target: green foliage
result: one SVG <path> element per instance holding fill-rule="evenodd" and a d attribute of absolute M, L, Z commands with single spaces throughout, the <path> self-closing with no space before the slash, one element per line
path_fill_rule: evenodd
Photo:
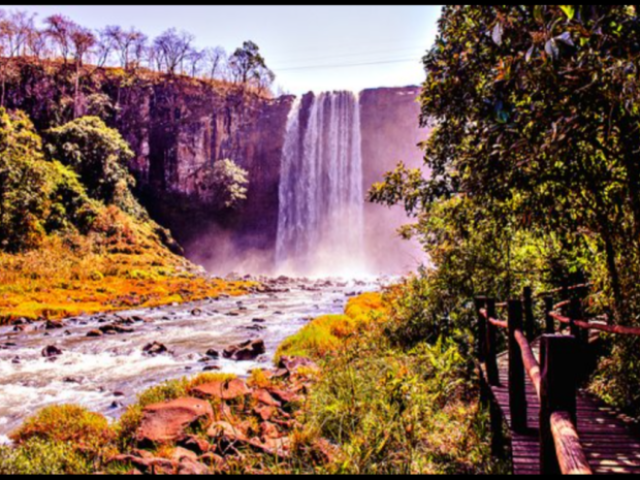
<path fill-rule="evenodd" d="M 220 209 L 233 209 L 238 207 L 247 198 L 248 172 L 236 164 L 233 160 L 227 159 L 222 159 L 214 162 L 212 169 L 208 167 L 202 169 L 199 173 L 197 180 L 198 187 L 203 198 L 207 199 L 210 203 Z"/>
<path fill-rule="evenodd" d="M 90 200 L 75 173 L 56 161 L 47 161 L 43 154 L 41 141 L 32 124 L 22 112 L 7 113 L 4 109 L 0 109 L 0 250 L 14 252 L 38 246 L 47 233 L 79 229 L 87 231 L 98 212 L 98 205 Z"/>
<path fill-rule="evenodd" d="M 82 117 L 59 127 L 47 130 L 48 152 L 51 157 L 59 160 L 78 174 L 90 197 L 103 202 L 108 205 L 116 205 L 124 211 L 138 218 L 144 218 L 144 211 L 130 191 L 136 182 L 128 171 L 127 165 L 134 155 L 128 144 L 116 130 L 108 127 L 99 117 Z"/>
<path fill-rule="evenodd" d="M 524 282 L 552 287 L 564 281 L 580 283 L 587 275 L 602 292 L 597 307 L 613 311 L 617 323 L 638 324 L 640 311 L 640 170 L 637 166 L 640 121 L 638 67 L 640 36 L 637 6 L 617 5 L 492 5 L 453 5 L 444 8 L 436 43 L 423 59 L 427 75 L 421 97 L 423 124 L 436 126 L 425 148 L 425 162 L 431 176 L 427 179 L 401 165 L 371 190 L 370 198 L 380 203 L 401 204 L 418 219 L 416 225 L 405 229 L 405 234 L 418 234 L 437 269 L 430 273 L 424 295 L 440 318 L 421 319 L 421 324 L 445 324 L 455 316 L 471 318 L 464 310 L 474 295 L 486 294 L 504 299 L 517 293 Z M 598 390 L 605 392 L 607 381 L 620 403 L 639 403 L 622 387 L 640 382 L 640 354 L 623 340 L 616 338 L 612 356 L 626 373 L 612 369 L 615 362 L 604 362 Z"/>
<path fill-rule="evenodd" d="M 229 67 L 236 80 L 244 84 L 253 84 L 265 88 L 269 86 L 274 81 L 275 77 L 273 73 L 266 65 L 265 59 L 259 51 L 259 47 L 252 41 L 245 41 L 240 48 L 236 49 L 229 59 Z"/>
<path fill-rule="evenodd" d="M 437 339 L 432 345 L 422 342 L 411 350 L 392 348 L 384 334 L 386 322 L 399 322 L 389 317 L 378 326 L 369 324 L 360 329 L 358 336 L 335 355 L 327 356 L 323 362 L 323 376 L 312 392 L 306 424 L 318 434 L 340 446 L 340 453 L 333 464 L 325 468 L 331 473 L 364 474 L 487 473 L 496 468 L 491 462 L 484 436 L 485 417 L 472 399 L 475 395 L 468 376 L 467 361 L 453 340 Z"/>
<path fill-rule="evenodd" d="M 70 444 L 43 440 L 34 438 L 16 447 L 0 446 L 0 475 L 88 475 L 93 473 L 93 465 Z"/>

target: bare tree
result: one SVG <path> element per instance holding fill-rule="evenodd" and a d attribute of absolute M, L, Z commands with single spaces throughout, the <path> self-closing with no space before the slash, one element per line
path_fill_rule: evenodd
<path fill-rule="evenodd" d="M 226 67 L 227 57 L 226 51 L 221 47 L 217 47 L 213 48 L 209 47 L 205 51 L 206 74 L 208 78 L 212 80 L 220 78 L 223 76 L 225 67 Z"/>
<path fill-rule="evenodd" d="M 185 58 L 187 65 L 187 74 L 193 77 L 198 77 L 201 71 L 201 68 L 204 62 L 205 58 L 205 54 L 204 50 L 191 49 L 188 53 Z"/>
<path fill-rule="evenodd" d="M 61 15 L 53 15 L 45 19 L 46 31 L 49 36 L 53 41 L 65 63 L 69 60 L 73 47 L 73 43 L 71 37 L 72 34 L 77 27 L 77 24 L 68 18 Z"/>
<path fill-rule="evenodd" d="M 27 41 L 27 50 L 30 55 L 36 58 L 41 59 L 46 58 L 49 52 L 49 47 L 47 39 L 47 33 L 34 27 L 29 33 Z"/>
<path fill-rule="evenodd" d="M 154 44 L 157 57 L 156 62 L 163 67 L 164 71 L 170 74 L 175 74 L 178 68 L 182 66 L 188 54 L 191 49 L 191 45 L 194 39 L 193 35 L 186 32 L 179 33 L 174 29 L 169 29 L 154 40 Z"/>
<path fill-rule="evenodd" d="M 112 41 L 107 28 L 96 31 L 96 43 L 93 50 L 93 54 L 94 62 L 97 67 L 103 67 L 109 62 L 113 49 Z"/>
<path fill-rule="evenodd" d="M 132 28 L 127 31 L 118 26 L 107 26 L 104 33 L 111 39 L 111 43 L 118 54 L 121 66 L 126 69 L 132 68 L 137 66 L 142 58 L 147 41 L 147 37 L 143 33 Z"/>
<path fill-rule="evenodd" d="M 70 42 L 73 49 L 73 56 L 76 63 L 80 66 L 82 65 L 85 57 L 90 50 L 96 43 L 96 37 L 90 30 L 76 25 L 70 32 L 69 35 Z"/>

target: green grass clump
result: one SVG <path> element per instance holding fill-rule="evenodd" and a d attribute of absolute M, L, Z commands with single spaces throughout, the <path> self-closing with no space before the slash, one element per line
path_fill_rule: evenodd
<path fill-rule="evenodd" d="M 93 464 L 70 443 L 48 441 L 37 438 L 33 438 L 16 447 L 0 446 L 0 475 L 88 475 L 94 471 Z"/>

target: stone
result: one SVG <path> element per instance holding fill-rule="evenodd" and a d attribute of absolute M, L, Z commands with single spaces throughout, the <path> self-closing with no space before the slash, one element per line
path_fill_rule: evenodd
<path fill-rule="evenodd" d="M 254 408 L 254 412 L 261 420 L 265 421 L 269 421 L 277 411 L 275 407 L 272 407 L 261 404 Z"/>
<path fill-rule="evenodd" d="M 220 357 L 220 353 L 217 350 L 213 349 L 209 349 L 206 353 L 206 355 L 212 358 L 216 359 Z"/>
<path fill-rule="evenodd" d="M 193 392 L 196 396 L 206 398 L 216 398 L 224 400 L 232 400 L 249 395 L 251 391 L 247 386 L 245 382 L 239 379 L 233 379 L 229 381 L 213 381 L 193 388 Z"/>
<path fill-rule="evenodd" d="M 42 356 L 46 358 L 51 358 L 56 357 L 60 355 L 62 355 L 63 351 L 55 346 L 51 345 L 46 347 L 42 350 Z"/>
<path fill-rule="evenodd" d="M 175 442 L 184 436 L 186 428 L 198 422 L 202 422 L 206 425 L 213 421 L 213 411 L 211 406 L 208 402 L 194 398 L 181 398 L 173 401 L 149 405 L 143 409 L 143 417 L 136 434 L 137 441 L 142 444 L 158 444 Z"/>
<path fill-rule="evenodd" d="M 182 447 L 178 446 L 172 450 L 169 456 L 170 459 L 176 462 L 181 462 L 185 458 L 193 460 L 197 460 L 198 456 L 194 451 L 186 449 Z"/>
<path fill-rule="evenodd" d="M 148 344 L 143 348 L 143 352 L 144 352 L 150 355 L 155 355 L 162 354 L 168 352 L 168 349 L 162 344 L 154 341 L 154 342 Z"/>
<path fill-rule="evenodd" d="M 190 435 L 179 441 L 178 445 L 183 448 L 195 453 L 201 455 L 208 452 L 212 450 L 212 445 L 203 439 L 199 437 L 194 435 Z"/>
<path fill-rule="evenodd" d="M 252 393 L 252 397 L 258 402 L 268 406 L 275 407 L 281 407 L 281 403 L 273 398 L 267 390 L 263 389 L 259 389 Z"/>
<path fill-rule="evenodd" d="M 56 321 L 48 320 L 45 325 L 46 330 L 60 329 L 64 327 L 64 323 L 60 321 Z"/>
<path fill-rule="evenodd" d="M 260 339 L 251 341 L 251 340 L 239 344 L 228 347 L 223 351 L 223 356 L 228 359 L 232 359 L 238 361 L 248 361 L 253 360 L 266 352 L 264 341 Z"/>
<path fill-rule="evenodd" d="M 99 330 L 92 330 L 88 332 L 86 336 L 89 337 L 99 337 L 103 336 L 103 332 Z"/>
<path fill-rule="evenodd" d="M 178 466 L 177 475 L 208 475 L 211 473 L 210 468 L 194 459 L 190 458 L 183 458 Z"/>
<path fill-rule="evenodd" d="M 320 370 L 316 363 L 309 359 L 305 357 L 289 356 L 282 356 L 278 364 L 278 368 L 282 368 L 287 370 L 291 374 L 296 373 L 298 369 L 302 367 L 309 368 L 313 370 Z"/>

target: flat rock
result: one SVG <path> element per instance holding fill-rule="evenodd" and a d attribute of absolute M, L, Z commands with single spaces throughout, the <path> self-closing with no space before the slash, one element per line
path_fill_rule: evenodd
<path fill-rule="evenodd" d="M 251 391 L 244 381 L 237 379 L 233 379 L 229 381 L 215 381 L 204 384 L 197 387 L 193 388 L 193 392 L 196 396 L 206 398 L 216 398 L 224 400 L 232 400 L 249 395 Z"/>
<path fill-rule="evenodd" d="M 139 443 L 152 444 L 175 442 L 184 436 L 186 428 L 200 421 L 206 424 L 213 422 L 213 411 L 211 405 L 206 401 L 194 398 L 182 398 L 172 401 L 150 405 L 144 408 L 142 421 L 135 436 Z"/>

